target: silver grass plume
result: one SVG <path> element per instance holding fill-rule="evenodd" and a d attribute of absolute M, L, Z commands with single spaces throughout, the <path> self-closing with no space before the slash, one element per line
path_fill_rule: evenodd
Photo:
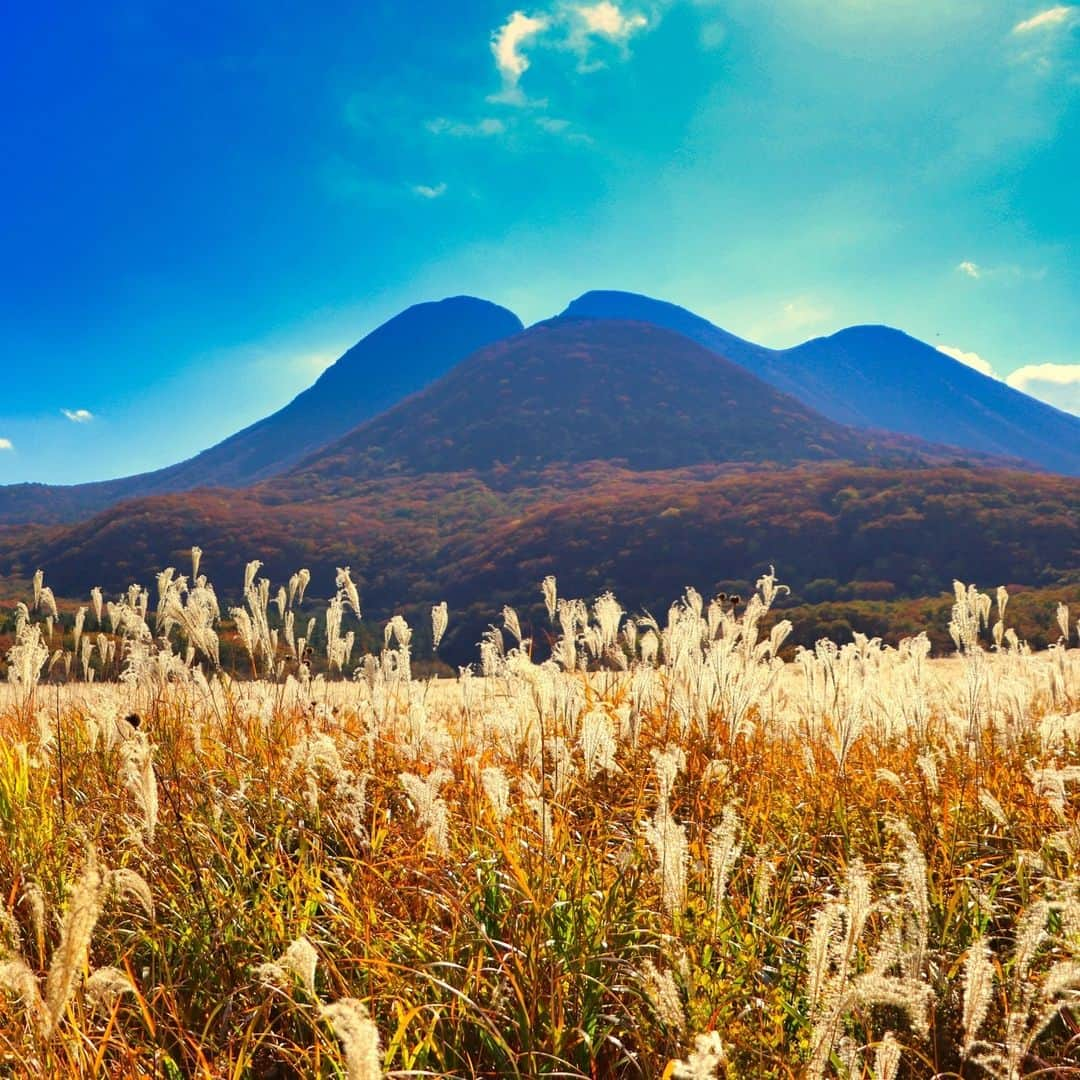
<path fill-rule="evenodd" d="M 47 1036 L 54 1031 L 70 998 L 73 988 L 86 963 L 90 941 L 101 913 L 105 882 L 98 863 L 96 852 L 91 846 L 88 850 L 86 865 L 71 894 L 61 926 L 60 937 L 46 978 L 44 1032 Z"/>
<path fill-rule="evenodd" d="M 686 1025 L 685 1013 L 679 992 L 671 970 L 660 971 L 649 958 L 642 963 L 641 978 L 643 986 L 657 1016 L 665 1027 L 674 1032 L 682 1032 Z"/>
<path fill-rule="evenodd" d="M 361 617 L 360 602 L 357 588 L 351 577 L 350 567 L 339 568 L 336 572 L 336 587 L 344 594 L 358 619 Z"/>
<path fill-rule="evenodd" d="M 598 772 L 616 773 L 618 767 L 615 756 L 617 746 L 614 727 L 611 718 L 603 708 L 594 708 L 588 712 L 582 720 L 579 741 L 584 761 L 586 781 L 591 781 Z"/>
<path fill-rule="evenodd" d="M 399 773 L 399 780 L 413 804 L 418 823 L 425 831 L 425 836 L 437 853 L 446 855 L 449 850 L 449 809 L 444 799 L 439 796 L 440 787 L 452 777 L 448 770 L 436 769 L 425 779 L 409 772 Z"/>
<path fill-rule="evenodd" d="M 256 575 L 263 564 L 260 560 L 256 559 L 248 562 L 245 567 L 244 582 L 243 590 L 246 595 L 254 583 Z"/>
<path fill-rule="evenodd" d="M 993 998 L 994 990 L 994 971 L 989 944 L 983 936 L 971 946 L 965 959 L 963 971 L 963 1029 L 964 1033 L 963 1052 L 966 1058 L 972 1052 Z"/>
<path fill-rule="evenodd" d="M 696 1035 L 694 1041 L 694 1048 L 687 1059 L 675 1062 L 670 1075 L 673 1080 L 715 1080 L 718 1070 L 726 1058 L 726 1049 L 717 1031 L 711 1031 L 707 1033 Z"/>
<path fill-rule="evenodd" d="M 723 809 L 720 823 L 712 832 L 708 846 L 711 877 L 711 896 L 715 917 L 719 919 L 722 905 L 727 893 L 727 887 L 731 872 L 741 853 L 742 846 L 738 838 L 739 825 L 738 816 L 734 806 L 730 804 Z"/>
<path fill-rule="evenodd" d="M 518 616 L 515 610 L 508 605 L 503 607 L 502 613 L 504 626 L 507 631 L 514 637 L 520 646 L 523 636 Z"/>
<path fill-rule="evenodd" d="M 557 606 L 557 584 L 556 579 L 553 575 L 549 575 L 543 579 L 541 588 L 549 619 L 554 622 Z"/>
<path fill-rule="evenodd" d="M 153 748 L 144 732 L 140 731 L 123 743 L 120 750 L 120 777 L 126 788 L 134 797 L 142 813 L 144 838 L 148 846 L 153 843 L 158 815 L 158 787 L 153 765 Z"/>
<path fill-rule="evenodd" d="M 0 990 L 12 995 L 35 1021 L 42 1022 L 45 1015 L 45 1008 L 37 977 L 28 965 L 18 956 L 12 955 L 0 961 Z"/>
<path fill-rule="evenodd" d="M 873 1066 L 873 1080 L 895 1080 L 902 1060 L 902 1048 L 892 1032 L 887 1032 L 878 1045 Z"/>
<path fill-rule="evenodd" d="M 431 608 L 431 615 L 433 639 L 433 648 L 437 649 L 439 646 L 447 628 L 449 619 L 448 614 L 448 608 L 445 600 L 436 605 Z"/>
<path fill-rule="evenodd" d="M 484 767 L 480 775 L 481 784 L 491 808 L 496 821 L 501 822 L 508 816 L 509 808 L 510 785 L 505 773 L 502 769 L 496 766 Z"/>
<path fill-rule="evenodd" d="M 95 586 L 90 590 L 91 604 L 94 612 L 97 627 L 100 628 L 102 624 L 102 611 L 103 597 L 101 587 Z"/>
<path fill-rule="evenodd" d="M 47 586 L 45 586 L 40 589 L 39 601 L 37 606 L 49 617 L 55 620 L 59 617 L 57 605 L 52 589 Z"/>
<path fill-rule="evenodd" d="M 115 967 L 105 966 L 94 970 L 84 984 L 84 990 L 88 1003 L 94 1012 L 110 1012 L 122 995 L 135 993 L 136 989 L 128 975 Z"/>
<path fill-rule="evenodd" d="M 363 1003 L 356 998 L 342 998 L 320 1009 L 320 1017 L 330 1025 L 343 1047 L 348 1080 L 380 1080 L 382 1075 L 378 1031 Z"/>
<path fill-rule="evenodd" d="M 294 940 L 276 961 L 265 963 L 255 969 L 256 975 L 263 981 L 274 985 L 283 986 L 287 984 L 289 976 L 295 977 L 301 983 L 309 997 L 317 1000 L 316 986 L 317 954 L 308 938 L 301 936 Z"/>

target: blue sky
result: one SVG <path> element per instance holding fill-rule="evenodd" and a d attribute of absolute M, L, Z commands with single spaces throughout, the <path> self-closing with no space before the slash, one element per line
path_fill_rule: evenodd
<path fill-rule="evenodd" d="M 1080 7 L 1040 0 L 635 0 L 429 3 L 375 0 L 314 4 L 105 1 L 89 4 L 13 5 L 5 12 L 0 79 L 5 114 L 0 129 L 0 341 L 4 359 L 0 414 L 0 481 L 74 482 L 124 474 L 180 460 L 283 404 L 353 341 L 411 302 L 466 292 L 504 303 L 528 322 L 551 315 L 587 288 L 626 288 L 677 301 L 736 333 L 778 347 L 865 321 L 894 324 L 1080 414 Z"/>

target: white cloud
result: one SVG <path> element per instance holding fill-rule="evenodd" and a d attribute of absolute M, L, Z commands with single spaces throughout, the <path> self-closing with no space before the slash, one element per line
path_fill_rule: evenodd
<path fill-rule="evenodd" d="M 491 47 L 498 70 L 503 79 L 505 89 L 509 91 L 515 89 L 521 77 L 530 65 L 529 59 L 521 49 L 525 42 L 547 29 L 550 24 L 549 18 L 543 15 L 532 17 L 519 10 L 514 12 L 507 21 L 492 37 Z"/>
<path fill-rule="evenodd" d="M 447 189 L 446 183 L 440 183 L 434 186 L 424 185 L 415 185 L 412 190 L 416 195 L 429 200 L 437 199 L 446 193 Z"/>
<path fill-rule="evenodd" d="M 88 410 L 83 408 L 72 410 L 64 408 L 60 412 L 70 421 L 81 424 L 88 423 L 94 419 L 94 414 Z"/>
<path fill-rule="evenodd" d="M 978 279 L 981 275 L 980 267 L 971 260 L 965 260 L 958 264 L 956 269 L 974 279 Z"/>
<path fill-rule="evenodd" d="M 1009 374 L 1005 381 L 1012 387 L 1068 412 L 1080 416 L 1080 364 L 1043 363 L 1023 366 Z"/>
<path fill-rule="evenodd" d="M 1076 9 L 1070 5 L 1058 5 L 1037 14 L 1016 24 L 1013 29 L 1013 33 L 1027 33 L 1034 30 L 1043 29 L 1061 24 L 1068 20 Z"/>
<path fill-rule="evenodd" d="M 0 438 L 0 451 L 10 451 L 14 449 L 13 443 L 7 438 Z"/>
<path fill-rule="evenodd" d="M 996 373 L 990 363 L 974 352 L 968 352 L 952 346 L 940 345 L 938 351 L 992 378 L 997 378 Z"/>
<path fill-rule="evenodd" d="M 491 137 L 504 133 L 507 125 L 501 120 L 495 117 L 484 117 L 475 123 L 451 120 L 445 117 L 438 117 L 426 123 L 427 130 L 434 134 L 443 134 L 456 137 Z"/>
<path fill-rule="evenodd" d="M 602 0 L 597 4 L 576 7 L 576 13 L 582 20 L 586 33 L 600 35 L 616 41 L 624 41 L 637 30 L 648 26 L 648 20 L 639 13 L 625 14 L 610 0 Z"/>
<path fill-rule="evenodd" d="M 605 65 L 601 62 L 589 62 L 588 55 L 595 39 L 603 39 L 625 49 L 630 36 L 650 25 L 648 18 L 639 12 L 627 11 L 611 0 L 603 0 L 590 4 L 575 4 L 558 0 L 547 10 L 531 16 L 518 9 L 492 36 L 491 48 L 503 85 L 500 92 L 489 97 L 489 102 L 521 106 L 543 106 L 547 102 L 528 100 L 519 84 L 531 62 L 525 48 L 534 44 L 576 53 L 579 59 L 578 70 L 585 73 L 598 70 Z"/>

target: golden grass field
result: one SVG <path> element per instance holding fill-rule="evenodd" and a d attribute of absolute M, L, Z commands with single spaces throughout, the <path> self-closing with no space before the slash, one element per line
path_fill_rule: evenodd
<path fill-rule="evenodd" d="M 687 593 L 660 624 L 628 617 L 609 596 L 589 606 L 544 590 L 557 640 L 553 660 L 534 663 L 512 611 L 484 638 L 479 672 L 441 681 L 413 678 L 411 630 L 399 619 L 388 625 L 382 654 L 354 659 L 347 628 L 360 606 L 346 571 L 320 633 L 332 671 L 312 677 L 293 613 L 301 582 L 273 598 L 249 567 L 245 607 L 230 612 L 258 678 L 243 681 L 215 671 L 217 603 L 196 565 L 192 576 L 159 579 L 156 610 L 139 591 L 62 629 L 42 580 L 19 617 L 0 714 L 0 1077 L 315 1077 L 1066 1077 L 1080 1074 L 1080 653 L 1064 610 L 1058 647 L 1033 655 L 1009 631 L 1005 602 L 957 586 L 954 658 L 930 659 L 924 637 L 891 650 L 866 639 L 778 658 L 786 626 L 759 629 L 778 587 L 769 576 L 743 611 Z M 84 682 L 111 653 L 121 679 Z M 435 638 L 448 614 L 435 608 Z"/>

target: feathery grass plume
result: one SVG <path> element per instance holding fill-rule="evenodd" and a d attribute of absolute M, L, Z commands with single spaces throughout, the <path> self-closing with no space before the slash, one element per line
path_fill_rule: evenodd
<path fill-rule="evenodd" d="M 153 764 L 154 748 L 143 731 L 139 731 L 123 743 L 120 749 L 120 764 L 119 775 L 125 787 L 134 797 L 143 815 L 144 841 L 149 845 L 153 844 L 158 815 L 158 786 Z"/>
<path fill-rule="evenodd" d="M 100 629 L 102 625 L 102 615 L 103 595 L 100 587 L 96 586 L 90 590 L 91 605 L 95 614 L 96 626 Z"/>
<path fill-rule="evenodd" d="M 509 810 L 510 785 L 505 773 L 502 769 L 496 766 L 488 766 L 483 769 L 480 776 L 482 786 L 491 808 L 496 821 L 501 822 L 507 817 Z"/>
<path fill-rule="evenodd" d="M 74 621 L 73 632 L 73 652 L 78 655 L 84 627 L 87 610 L 86 606 L 80 606 L 77 611 Z"/>
<path fill-rule="evenodd" d="M 45 917 L 45 902 L 43 890 L 37 881 L 28 881 L 24 887 L 21 898 L 29 912 L 32 927 L 39 956 L 44 955 L 46 926 Z"/>
<path fill-rule="evenodd" d="M 739 821 L 735 806 L 730 804 L 723 809 L 720 824 L 712 831 L 708 846 L 711 880 L 711 899 L 715 916 L 719 920 L 723 903 L 726 897 L 730 874 L 742 851 L 742 845 L 738 838 Z"/>
<path fill-rule="evenodd" d="M 619 769 L 615 758 L 617 746 L 612 721 L 605 709 L 594 708 L 585 715 L 581 722 L 579 741 L 584 763 L 586 780 L 591 781 L 598 772 L 614 772 Z"/>
<path fill-rule="evenodd" d="M 95 849 L 91 846 L 87 850 L 86 865 L 81 876 L 74 886 L 61 924 L 60 939 L 54 953 L 46 979 L 45 996 L 46 1009 L 43 1027 L 46 1036 L 50 1035 L 58 1025 L 76 982 L 86 964 L 90 942 L 102 909 L 104 881 Z"/>
<path fill-rule="evenodd" d="M 549 575 L 543 579 L 541 587 L 543 597 L 550 621 L 554 622 L 557 609 L 557 584 L 556 579 L 553 575 Z"/>
<path fill-rule="evenodd" d="M 517 612 L 510 605 L 505 605 L 502 610 L 503 623 L 507 632 L 510 633 L 520 646 L 523 636 Z"/>
<path fill-rule="evenodd" d="M 348 1080 L 380 1080 L 382 1073 L 378 1030 L 365 1006 L 358 998 L 342 998 L 320 1009 L 320 1017 L 330 1025 L 343 1047 Z"/>
<path fill-rule="evenodd" d="M 969 948 L 963 967 L 963 1050 L 965 1058 L 971 1054 L 993 999 L 994 989 L 994 971 L 989 944 L 985 937 L 981 937 Z"/>
<path fill-rule="evenodd" d="M 979 791 L 978 800 L 980 805 L 998 825 L 1004 828 L 1008 828 L 1008 819 L 1003 808 L 998 800 L 988 790 L 982 789 Z"/>
<path fill-rule="evenodd" d="M 14 689 L 17 701 L 21 706 L 31 702 L 43 668 L 50 658 L 49 650 L 42 638 L 40 626 L 28 623 L 22 623 L 17 626 L 15 642 L 7 652 L 8 669 L 7 674 L 8 682 Z"/>
<path fill-rule="evenodd" d="M 1069 609 L 1065 603 L 1059 603 L 1057 607 L 1056 616 L 1056 620 L 1061 632 L 1061 642 L 1064 646 L 1068 646 L 1069 634 Z"/>
<path fill-rule="evenodd" d="M 44 571 L 40 568 L 35 571 L 32 579 L 33 597 L 33 607 L 35 611 L 39 608 L 41 601 L 42 590 L 44 575 Z"/>
<path fill-rule="evenodd" d="M 42 1021 L 44 1014 L 44 1004 L 41 994 L 39 981 L 31 969 L 22 958 L 12 955 L 0 960 L 0 990 L 13 997 L 23 1007 L 30 1018 L 37 1022 Z"/>
<path fill-rule="evenodd" d="M 152 892 L 148 883 L 143 876 L 131 868 L 123 867 L 109 871 L 105 876 L 105 889 L 107 893 L 123 896 L 129 895 L 136 899 L 147 915 L 153 919 L 155 909 Z"/>
<path fill-rule="evenodd" d="M 873 1069 L 873 1080 L 895 1080 L 902 1060 L 902 1048 L 892 1032 L 887 1032 L 879 1042 L 875 1055 Z"/>
<path fill-rule="evenodd" d="M 88 1002 L 92 1010 L 98 1012 L 110 1012 L 123 994 L 136 994 L 136 989 L 128 975 L 115 967 L 105 966 L 94 970 L 84 984 L 84 991 Z"/>
<path fill-rule="evenodd" d="M 927 881 L 928 873 L 926 859 L 909 825 L 901 819 L 893 818 L 888 821 L 888 829 L 899 841 L 901 848 L 897 868 L 902 888 L 901 901 L 908 909 L 901 928 L 902 967 L 907 978 L 916 979 L 922 976 L 928 947 L 930 923 L 930 905 Z"/>
<path fill-rule="evenodd" d="M 674 1032 L 681 1032 L 685 1030 L 686 1018 L 681 998 L 671 970 L 660 971 L 650 958 L 642 962 L 641 973 L 641 982 L 657 1016 L 665 1027 Z"/>
<path fill-rule="evenodd" d="M 439 646 L 448 626 L 448 608 L 445 600 L 436 605 L 431 608 L 431 615 L 433 639 L 433 648 L 437 650 Z"/>
<path fill-rule="evenodd" d="M 653 748 L 650 753 L 659 789 L 660 802 L 665 805 L 669 802 L 677 777 L 686 767 L 686 753 L 679 744 L 671 743 L 663 751 Z"/>
<path fill-rule="evenodd" d="M 647 820 L 644 825 L 645 838 L 653 849 L 657 859 L 662 905 L 669 915 L 674 915 L 681 910 L 686 892 L 688 857 L 688 841 L 685 827 L 677 822 L 671 815 L 665 801 L 660 803 L 652 820 Z"/>
<path fill-rule="evenodd" d="M 259 569 L 262 567 L 263 563 L 259 559 L 249 560 L 245 567 L 243 591 L 246 594 L 252 587 Z"/>
<path fill-rule="evenodd" d="M 975 585 L 964 586 L 959 580 L 953 582 L 955 599 L 949 629 L 950 634 L 958 651 L 962 653 L 968 653 L 979 650 L 979 634 L 980 628 L 987 625 L 991 608 L 991 600 L 989 596 L 978 591 Z"/>
<path fill-rule="evenodd" d="M 937 757 L 932 750 L 928 749 L 917 755 L 916 764 L 923 776 L 930 794 L 936 797 L 940 790 L 940 782 Z"/>
<path fill-rule="evenodd" d="M 309 997 L 318 1001 L 315 982 L 318 959 L 317 953 L 308 938 L 301 936 L 294 940 L 276 961 L 265 963 L 256 968 L 256 975 L 265 982 L 274 985 L 285 986 L 290 975 L 299 980 Z"/>
<path fill-rule="evenodd" d="M 59 614 L 53 590 L 49 586 L 44 586 L 40 591 L 40 597 L 37 605 L 45 614 L 50 619 L 54 620 L 58 618 Z"/>
<path fill-rule="evenodd" d="M 719 1068 L 726 1061 L 727 1051 L 717 1031 L 711 1031 L 707 1033 L 695 1035 L 694 1048 L 687 1059 L 674 1062 L 671 1067 L 670 1077 L 674 1080 L 715 1080 Z"/>
<path fill-rule="evenodd" d="M 432 771 L 426 779 L 409 772 L 399 773 L 399 780 L 413 804 L 418 823 L 425 831 L 425 836 L 437 853 L 446 855 L 449 850 L 449 807 L 439 794 L 440 788 L 453 777 L 448 770 L 439 768 Z"/>
<path fill-rule="evenodd" d="M 347 599 L 357 618 L 361 618 L 359 595 L 356 585 L 352 580 L 350 567 L 338 567 L 336 571 L 335 585 Z"/>

